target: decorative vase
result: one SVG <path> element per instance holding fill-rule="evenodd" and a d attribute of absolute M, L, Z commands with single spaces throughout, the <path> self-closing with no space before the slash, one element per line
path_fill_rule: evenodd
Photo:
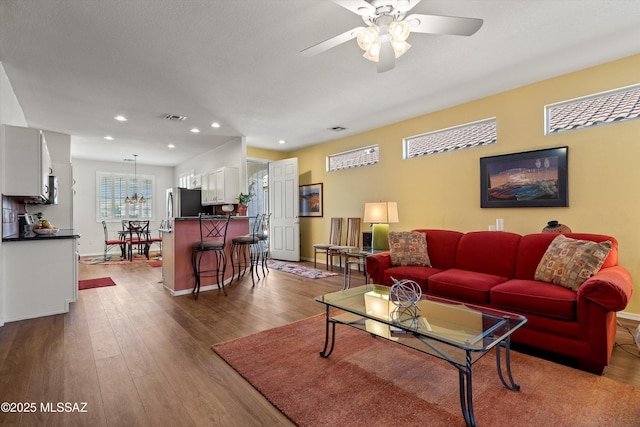
<path fill-rule="evenodd" d="M 238 212 L 239 216 L 246 216 L 247 214 L 247 206 L 245 205 L 238 205 Z"/>
<path fill-rule="evenodd" d="M 566 233 L 571 233 L 571 229 L 567 226 L 563 224 L 560 224 L 557 220 L 553 220 L 548 222 L 546 227 L 543 228 L 542 233 L 557 233 L 561 234 Z"/>

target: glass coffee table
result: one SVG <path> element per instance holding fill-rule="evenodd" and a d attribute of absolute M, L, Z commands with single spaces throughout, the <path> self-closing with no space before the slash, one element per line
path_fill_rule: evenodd
<path fill-rule="evenodd" d="M 344 324 L 447 361 L 458 369 L 461 411 L 468 426 L 475 426 L 472 386 L 472 366 L 492 348 L 496 347 L 496 363 L 499 379 L 507 389 L 517 391 L 521 387 L 513 380 L 510 367 L 510 335 L 528 320 L 523 316 L 486 307 L 462 303 L 425 294 L 416 302 L 416 311 L 408 316 L 406 311 L 396 306 L 389 298 L 390 287 L 370 284 L 323 295 L 314 299 L 326 305 L 326 328 L 324 349 L 319 353 L 323 357 L 329 357 L 334 349 L 336 324 Z M 501 348 L 505 349 L 504 377 L 501 364 Z"/>

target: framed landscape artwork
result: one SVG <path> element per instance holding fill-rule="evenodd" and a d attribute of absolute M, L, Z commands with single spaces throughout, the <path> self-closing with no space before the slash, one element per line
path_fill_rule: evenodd
<path fill-rule="evenodd" d="M 323 183 L 315 183 L 317 184 L 301 185 L 299 187 L 299 208 L 301 217 L 323 217 Z"/>
<path fill-rule="evenodd" d="M 567 169 L 568 147 L 554 148 L 480 158 L 481 208 L 522 207 L 568 207 L 568 178 Z"/>

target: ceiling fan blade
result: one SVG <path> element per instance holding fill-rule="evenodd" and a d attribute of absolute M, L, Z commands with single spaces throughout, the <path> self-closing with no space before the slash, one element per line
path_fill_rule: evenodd
<path fill-rule="evenodd" d="M 333 2 L 347 9 L 356 14 L 363 16 L 367 16 L 375 14 L 375 7 L 370 4 L 364 0 L 333 0 Z"/>
<path fill-rule="evenodd" d="M 432 34 L 443 34 L 469 36 L 478 31 L 483 24 L 483 20 L 475 18 L 457 17 L 416 14 L 406 16 L 404 20 L 410 24 L 412 32 Z"/>
<path fill-rule="evenodd" d="M 317 44 L 304 49 L 299 53 L 305 56 L 313 56 L 323 52 L 339 45 L 353 39 L 357 37 L 359 33 L 365 29 L 365 27 L 356 27 L 346 32 Z"/>
<path fill-rule="evenodd" d="M 390 41 L 387 41 L 382 43 L 379 54 L 379 58 L 377 68 L 377 73 L 382 73 L 390 70 L 395 67 L 395 53 L 392 45 Z"/>

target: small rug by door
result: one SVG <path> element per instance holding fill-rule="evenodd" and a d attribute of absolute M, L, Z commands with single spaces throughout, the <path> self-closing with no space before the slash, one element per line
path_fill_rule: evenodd
<path fill-rule="evenodd" d="M 78 289 L 81 290 L 110 286 L 114 286 L 116 285 L 110 277 L 102 277 L 104 278 L 99 278 L 83 280 L 79 280 L 78 285 Z"/>
<path fill-rule="evenodd" d="M 280 261 L 268 260 L 268 267 L 285 272 L 312 279 L 316 279 L 321 278 L 335 276 L 339 273 L 307 267 L 291 263 L 287 263 Z"/>
<path fill-rule="evenodd" d="M 324 344 L 325 330 L 324 314 L 287 325 L 216 345 L 211 348 L 298 426 L 464 426 L 459 399 L 458 370 L 448 363 L 344 325 L 337 325 L 334 353 L 327 359 L 318 356 Z M 514 379 L 522 388 L 517 392 L 506 390 L 497 376 L 494 350 L 473 365 L 473 401 L 477 425 L 494 427 L 509 426 L 640 426 L 640 389 L 599 376 L 517 352 L 511 352 L 511 363 Z"/>

